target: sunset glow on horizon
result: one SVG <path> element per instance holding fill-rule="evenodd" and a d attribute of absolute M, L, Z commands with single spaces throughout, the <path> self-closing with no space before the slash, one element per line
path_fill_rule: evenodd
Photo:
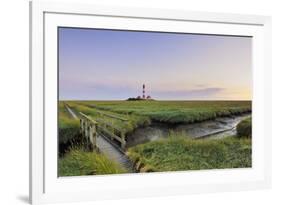
<path fill-rule="evenodd" d="M 142 83 L 146 83 L 146 93 L 158 100 L 252 100 L 252 37 L 188 34 L 132 31 L 121 31 L 94 29 L 66 28 L 59 28 L 59 100 L 121 100 L 141 95 Z"/>

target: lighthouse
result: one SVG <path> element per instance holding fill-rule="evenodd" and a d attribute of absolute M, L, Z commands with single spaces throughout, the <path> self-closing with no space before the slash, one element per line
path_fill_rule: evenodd
<path fill-rule="evenodd" d="M 150 95 L 147 95 L 146 97 L 146 91 L 145 90 L 146 86 L 144 83 L 142 86 L 142 95 L 138 95 L 137 97 L 133 97 L 126 99 L 129 101 L 145 100 L 155 100 L 153 99 L 152 99 Z"/>
<path fill-rule="evenodd" d="M 143 93 L 142 98 L 145 99 L 146 99 L 145 94 L 145 84 L 143 84 L 143 88 L 142 95 Z"/>

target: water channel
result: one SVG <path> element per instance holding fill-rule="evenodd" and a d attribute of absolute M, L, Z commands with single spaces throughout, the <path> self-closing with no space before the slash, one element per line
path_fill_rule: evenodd
<path fill-rule="evenodd" d="M 169 125 L 161 123 L 154 123 L 147 127 L 137 128 L 127 139 L 127 148 L 140 144 L 168 137 L 171 132 L 180 133 L 186 137 L 199 139 L 200 138 L 217 139 L 235 135 L 236 133 L 236 127 L 239 122 L 244 119 L 251 116 L 251 114 L 243 114 L 243 115 L 227 117 L 222 117 L 211 120 L 201 122 L 197 123 L 187 124 L 173 125 Z"/>

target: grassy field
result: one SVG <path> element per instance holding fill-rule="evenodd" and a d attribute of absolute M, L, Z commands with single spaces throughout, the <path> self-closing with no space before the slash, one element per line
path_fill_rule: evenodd
<path fill-rule="evenodd" d="M 211 169 L 240 168 L 251 167 L 251 139 L 241 139 L 233 137 L 217 140 L 197 140 L 178 137 L 172 137 L 168 139 L 145 143 L 145 144 L 138 145 L 128 150 L 128 155 L 135 164 L 137 169 L 142 172 L 152 172 L 173 171 L 194 170 Z"/>
<path fill-rule="evenodd" d="M 115 174 L 124 173 L 125 171 L 117 164 L 111 160 L 110 160 L 104 155 L 99 153 L 93 152 L 88 152 L 84 151 L 81 149 L 73 149 L 64 156 L 63 158 L 59 159 L 58 168 L 59 172 L 59 176 L 77 176 L 88 175 Z"/>
<path fill-rule="evenodd" d="M 79 127 L 79 120 L 76 120 L 72 118 L 70 114 L 65 107 L 63 102 L 60 102 L 58 106 L 58 111 L 59 111 L 58 115 L 59 121 L 59 128 L 72 128 Z"/>
<path fill-rule="evenodd" d="M 239 114 L 245 112 L 251 111 L 251 101 L 87 101 L 83 103 L 86 105 L 95 105 L 96 109 L 109 111 L 120 114 L 125 115 L 132 115 L 145 116 L 154 121 L 169 123 L 191 123 L 214 118 L 220 116 L 227 116 L 235 114 Z"/>
<path fill-rule="evenodd" d="M 59 142 L 60 150 L 63 154 L 59 160 L 59 176 L 67 176 L 97 174 L 104 174 L 123 173 L 124 171 L 114 162 L 107 159 L 104 155 L 80 150 L 82 147 L 80 140 L 79 129 L 79 120 L 75 120 L 68 112 L 64 104 L 65 103 L 77 114 L 81 112 L 89 116 L 96 121 L 105 122 L 110 124 L 127 134 L 131 132 L 136 128 L 142 126 L 146 126 L 153 122 L 159 122 L 167 124 L 190 123 L 213 119 L 217 117 L 234 115 L 249 112 L 251 111 L 251 101 L 61 101 L 59 104 Z M 135 162 L 136 166 L 139 171 L 166 171 L 189 170 L 251 167 L 251 138 L 247 134 L 250 129 L 251 132 L 251 122 L 248 118 L 245 122 L 241 122 L 238 129 L 239 136 L 245 137 L 230 137 L 225 139 L 215 140 L 195 140 L 184 137 L 174 133 L 167 139 L 138 145 L 128 150 L 128 156 Z M 68 149 L 71 147 L 77 147 L 73 149 Z"/>
<path fill-rule="evenodd" d="M 77 113 L 82 112 L 90 116 L 94 119 L 99 119 L 108 122 L 121 129 L 126 133 L 130 132 L 136 128 L 136 127 L 148 125 L 152 122 L 160 122 L 169 124 L 186 123 L 190 123 L 213 119 L 222 116 L 228 116 L 252 111 L 251 110 L 251 101 L 69 101 L 65 102 Z"/>

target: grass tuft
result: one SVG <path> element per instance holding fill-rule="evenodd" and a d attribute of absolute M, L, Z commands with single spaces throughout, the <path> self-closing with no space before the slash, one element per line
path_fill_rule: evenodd
<path fill-rule="evenodd" d="M 75 149 L 70 151 L 64 156 L 65 157 L 59 159 L 58 166 L 59 172 L 59 176 L 74 176 L 91 175 L 114 174 L 125 173 L 125 170 L 123 169 L 113 161 L 108 159 L 107 157 L 100 153 L 83 151 L 82 149 Z"/>
<path fill-rule="evenodd" d="M 245 137 L 247 138 L 251 138 L 252 134 L 252 122 L 251 117 L 246 119 L 245 119 L 240 122 L 237 126 L 237 135 L 242 138 Z"/>

